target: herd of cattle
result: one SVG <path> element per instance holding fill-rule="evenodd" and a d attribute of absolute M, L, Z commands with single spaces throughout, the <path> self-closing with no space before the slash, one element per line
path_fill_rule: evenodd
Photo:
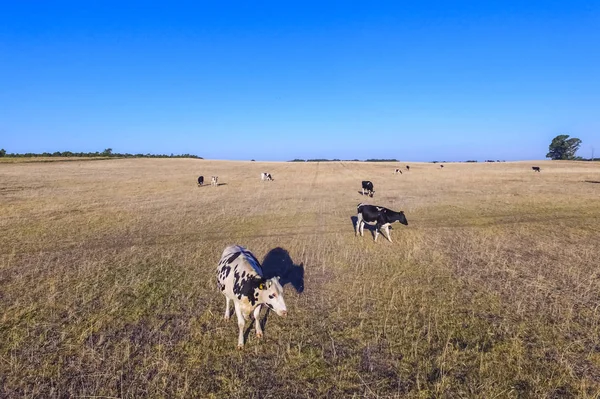
<path fill-rule="evenodd" d="M 230 302 L 233 302 L 239 330 L 238 339 L 238 350 L 244 347 L 244 327 L 252 312 L 257 338 L 263 338 L 262 326 L 258 319 L 263 305 L 272 310 L 278 315 L 283 317 L 287 317 L 287 310 L 283 295 L 283 288 L 278 277 L 266 278 L 260 263 L 250 251 L 240 245 L 232 245 L 225 248 L 217 267 L 217 286 L 226 298 L 225 320 L 230 319 Z M 379 206 L 359 203 L 357 207 L 357 219 L 355 227 L 355 236 L 363 236 L 364 225 L 368 224 L 375 227 L 374 232 L 375 243 L 380 233 L 391 243 L 390 228 L 391 224 L 398 222 L 404 225 L 409 224 L 403 211 L 398 212 Z M 362 181 L 362 194 L 373 197 L 375 192 L 372 181 Z M 273 181 L 271 173 L 263 172 L 261 176 L 261 181 Z M 211 185 L 218 185 L 218 176 L 212 176 Z M 198 179 L 198 186 L 203 185 L 205 179 L 201 175 Z M 535 166 L 531 168 L 536 172 L 540 172 L 541 168 Z M 402 173 L 401 169 L 395 169 L 394 173 Z M 406 170 L 410 172 L 410 166 L 406 165 Z"/>

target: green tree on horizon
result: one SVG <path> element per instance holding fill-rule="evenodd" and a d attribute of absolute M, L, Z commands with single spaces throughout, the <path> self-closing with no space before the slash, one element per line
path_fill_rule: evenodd
<path fill-rule="evenodd" d="M 549 151 L 546 156 L 546 158 L 550 158 L 553 160 L 571 160 L 576 158 L 575 155 L 580 146 L 582 141 L 577 138 L 568 138 L 571 136 L 564 134 L 555 137 L 549 146 Z"/>

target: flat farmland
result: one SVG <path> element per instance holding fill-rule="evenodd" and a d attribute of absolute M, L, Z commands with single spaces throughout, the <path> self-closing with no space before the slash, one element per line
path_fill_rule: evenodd
<path fill-rule="evenodd" d="M 119 159 L 94 162 L 0 163 L 0 397 L 126 397 L 273 398 L 357 397 L 600 398 L 600 164 L 580 162 L 447 163 L 443 169 L 437 164 L 411 163 L 409 173 L 402 163 L 331 162 L 319 163 L 273 163 L 167 159 Z M 245 349 L 237 350 L 237 322 L 222 320 L 226 301 L 216 288 L 215 269 L 224 248 L 230 244 L 244 245 L 266 264 L 278 264 L 293 282 L 283 287 L 289 315 L 284 319 L 263 310 L 264 339 L 258 340 L 249 322 Z M 369 230 L 363 238 L 354 236 L 353 218 L 360 201 L 405 211 L 409 226 L 393 225 L 391 244 L 382 236 L 375 243 Z M 376 192 L 374 198 L 361 196 L 361 180 L 372 180 Z M 260 182 L 260 172 L 271 172 L 274 182 Z M 200 188 L 195 183 L 200 174 L 210 183 Z M 219 187 L 210 186 L 211 175 L 219 175 Z M 532 172 L 531 166 L 541 166 L 541 173 Z M 402 175 L 392 173 L 400 166 Z"/>

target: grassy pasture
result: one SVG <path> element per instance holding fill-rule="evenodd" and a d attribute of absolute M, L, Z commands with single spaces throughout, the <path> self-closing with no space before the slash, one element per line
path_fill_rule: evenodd
<path fill-rule="evenodd" d="M 410 172 L 394 176 L 393 169 L 404 164 L 358 163 L 274 163 L 165 159 L 126 159 L 103 162 L 0 163 L 0 397 L 195 397 L 204 398 L 427 397 L 532 398 L 600 398 L 600 164 L 552 162 L 433 165 L 412 163 Z M 303 291 L 286 284 L 287 320 L 263 312 L 265 336 L 260 342 L 251 329 L 243 352 L 236 350 L 237 330 L 235 320 L 222 321 L 225 299 L 217 290 L 214 270 L 224 247 L 232 243 L 246 245 L 260 260 L 277 253 L 303 278 Z M 394 225 L 391 244 L 381 236 L 376 244 L 365 227 L 364 238 L 354 236 L 352 221 L 358 203 L 363 201 L 405 211 L 410 226 Z M 374 181 L 376 198 L 364 198 L 358 192 L 363 179 Z M 196 187 L 196 177 L 219 175 L 220 187 Z M 272 172 L 274 182 L 260 182 L 261 171 Z M 542 166 L 542 173 L 532 172 L 531 165 Z"/>

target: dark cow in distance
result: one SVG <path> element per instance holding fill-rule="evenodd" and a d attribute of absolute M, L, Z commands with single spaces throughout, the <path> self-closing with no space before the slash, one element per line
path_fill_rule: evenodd
<path fill-rule="evenodd" d="M 373 188 L 373 183 L 370 181 L 362 181 L 362 195 L 365 195 L 365 191 L 371 197 L 373 197 L 375 192 Z"/>
<path fill-rule="evenodd" d="M 389 230 L 390 225 L 395 222 L 400 222 L 401 224 L 408 225 L 408 223 L 403 211 L 396 212 L 384 207 L 377 206 L 360 203 L 357 207 L 357 222 L 355 228 L 355 236 L 360 233 L 361 237 L 363 236 L 364 224 L 375 225 L 374 240 L 376 242 L 380 231 L 392 243 Z"/>
<path fill-rule="evenodd" d="M 444 168 L 444 165 L 440 165 L 440 168 Z"/>
<path fill-rule="evenodd" d="M 407 165 L 406 166 L 407 171 L 410 171 L 410 167 L 411 166 Z"/>
<path fill-rule="evenodd" d="M 199 176 L 197 182 L 198 180 L 198 186 L 202 186 L 204 183 L 204 178 L 203 176 Z"/>
<path fill-rule="evenodd" d="M 532 170 L 536 172 L 540 172 L 541 170 L 541 168 L 536 166 L 534 166 L 533 165 Z"/>
<path fill-rule="evenodd" d="M 402 170 L 398 168 L 395 169 L 395 174 L 399 174 L 398 173 L 402 174 Z"/>

